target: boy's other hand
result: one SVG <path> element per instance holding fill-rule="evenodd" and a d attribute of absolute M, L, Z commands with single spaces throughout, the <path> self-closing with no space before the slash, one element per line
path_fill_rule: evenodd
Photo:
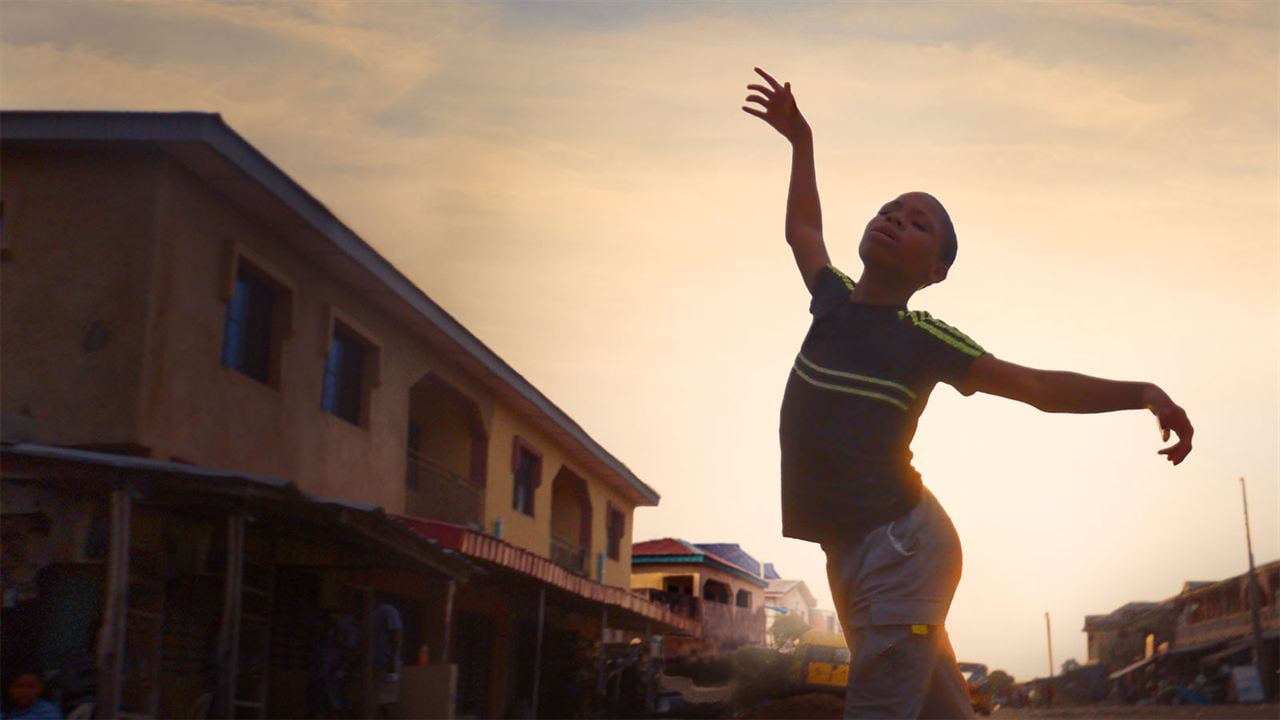
<path fill-rule="evenodd" d="M 1170 447 L 1160 450 L 1159 454 L 1166 455 L 1168 460 L 1177 466 L 1192 450 L 1192 438 L 1194 431 L 1184 410 L 1172 401 L 1170 397 L 1157 386 L 1150 385 L 1143 395 L 1144 406 L 1157 417 L 1163 440 L 1168 442 L 1171 431 L 1178 436 L 1178 442 Z"/>
<path fill-rule="evenodd" d="M 741 107 L 744 111 L 762 119 L 794 144 L 799 141 L 811 139 L 812 135 L 809 125 L 798 109 L 789 83 L 780 83 L 759 67 L 754 69 L 769 85 L 751 84 L 746 87 L 758 94 L 747 95 L 746 101 L 757 103 L 763 107 L 764 111 L 748 106 Z"/>

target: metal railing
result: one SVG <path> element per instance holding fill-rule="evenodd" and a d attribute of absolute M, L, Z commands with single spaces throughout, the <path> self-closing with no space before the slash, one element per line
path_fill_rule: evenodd
<path fill-rule="evenodd" d="M 587 553 L 586 549 L 577 544 L 560 537 L 553 535 L 551 539 L 551 558 L 552 562 L 573 572 L 580 575 L 587 575 L 586 563 Z"/>
<path fill-rule="evenodd" d="M 407 513 L 418 517 L 474 527 L 479 527 L 483 521 L 482 513 L 484 490 L 446 467 L 413 451 L 408 451 L 406 461 Z"/>
<path fill-rule="evenodd" d="M 681 593 L 664 591 L 653 588 L 634 589 L 633 592 L 654 603 L 664 605 L 676 613 L 690 618 L 701 619 L 701 598 Z"/>

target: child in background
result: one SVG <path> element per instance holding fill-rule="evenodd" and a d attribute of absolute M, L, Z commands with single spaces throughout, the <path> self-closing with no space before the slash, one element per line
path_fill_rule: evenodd
<path fill-rule="evenodd" d="M 33 671 L 20 673 L 12 680 L 8 688 L 10 706 L 3 716 L 4 720 L 61 720 L 63 716 L 59 708 L 51 702 L 41 699 L 44 689 L 43 677 L 39 673 Z"/>

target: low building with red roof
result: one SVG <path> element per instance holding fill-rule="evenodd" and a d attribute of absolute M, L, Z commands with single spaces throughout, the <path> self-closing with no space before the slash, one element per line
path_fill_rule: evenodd
<path fill-rule="evenodd" d="M 765 645 L 765 622 L 764 593 L 769 584 L 760 573 L 761 565 L 737 544 L 725 543 L 694 544 L 674 537 L 633 543 L 631 589 L 654 602 L 665 604 L 677 613 L 699 620 L 702 633 L 685 637 L 667 636 L 666 655 L 671 658 L 696 651 L 705 654 L 721 654 L 745 645 Z"/>

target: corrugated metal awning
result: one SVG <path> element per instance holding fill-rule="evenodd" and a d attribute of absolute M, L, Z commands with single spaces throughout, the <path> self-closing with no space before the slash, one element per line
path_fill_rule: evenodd
<path fill-rule="evenodd" d="M 546 558 L 488 535 L 457 525 L 406 516 L 392 515 L 408 527 L 423 536 L 461 553 L 471 560 L 481 560 L 524 575 L 535 581 L 547 584 L 587 601 L 620 609 L 670 630 L 674 630 L 695 636 L 701 636 L 701 624 L 698 620 L 675 612 L 666 606 L 652 602 L 625 589 L 598 583 L 560 566 Z"/>
<path fill-rule="evenodd" d="M 129 483 L 141 496 L 167 503 L 222 503 L 255 508 L 332 534 L 334 526 L 341 526 L 378 548 L 378 552 L 392 551 L 392 556 L 417 562 L 465 582 L 477 567 L 460 553 L 404 527 L 379 506 L 306 495 L 291 481 L 273 477 L 149 458 L 34 444 L 0 444 L 0 470 L 6 480 L 43 483 L 69 483 L 75 488 L 100 487 L 105 490 L 113 483 Z"/>

